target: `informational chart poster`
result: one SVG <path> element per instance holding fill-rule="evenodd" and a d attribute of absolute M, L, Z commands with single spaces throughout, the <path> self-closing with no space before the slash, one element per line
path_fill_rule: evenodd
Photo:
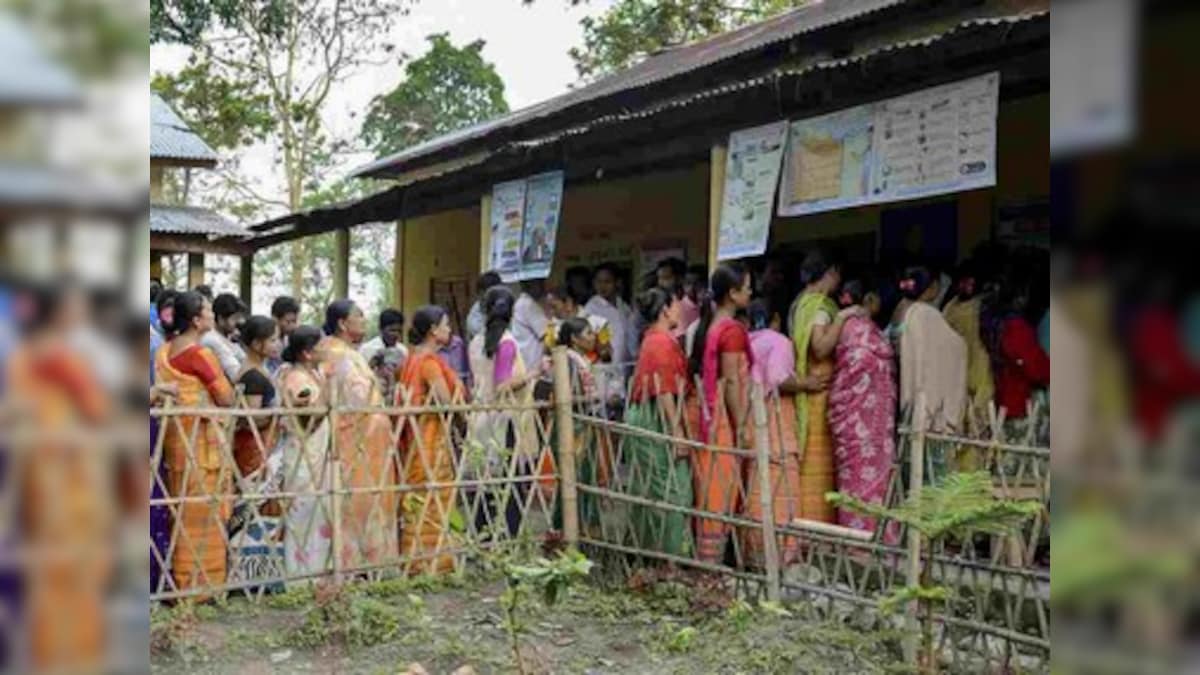
<path fill-rule="evenodd" d="M 549 277 L 554 256 L 563 192 L 563 173 L 559 171 L 533 176 L 527 180 L 524 224 L 522 238 L 521 268 L 519 274 L 520 279 L 534 279 Z"/>
<path fill-rule="evenodd" d="M 491 212 L 491 268 L 499 272 L 505 282 L 549 277 L 554 256 L 563 192 L 563 172 L 557 171 L 533 176 L 519 180 L 493 185 Z"/>
<path fill-rule="evenodd" d="M 779 214 L 791 216 L 858 205 L 868 198 L 870 174 L 869 153 L 871 147 L 874 117 L 872 106 L 866 105 L 791 123 L 789 130 L 789 147 L 780 194 Z"/>
<path fill-rule="evenodd" d="M 762 254 L 766 249 L 774 203 L 775 189 L 779 179 L 780 167 L 788 124 L 785 120 L 775 123 L 735 132 L 730 135 L 726 165 L 723 202 L 719 227 L 718 258 L 722 260 Z"/>
<path fill-rule="evenodd" d="M 492 192 L 491 215 L 491 268 L 506 278 L 519 272 L 521 264 L 521 250 L 527 185 L 525 180 L 494 184 Z"/>
<path fill-rule="evenodd" d="M 778 202 L 780 216 L 795 216 L 863 205 L 937 195 L 995 185 L 996 122 L 998 110 L 999 72 L 790 123 L 783 177 Z"/>

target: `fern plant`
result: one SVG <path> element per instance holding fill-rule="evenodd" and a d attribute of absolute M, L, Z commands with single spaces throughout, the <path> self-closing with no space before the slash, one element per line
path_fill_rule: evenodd
<path fill-rule="evenodd" d="M 921 625 L 921 646 L 918 665 L 922 673 L 936 673 L 937 667 L 933 636 L 934 610 L 937 605 L 946 603 L 952 597 L 952 589 L 932 584 L 933 550 L 936 543 L 948 537 L 966 538 L 974 532 L 1002 536 L 1015 534 L 1026 521 L 1042 509 L 1040 502 L 1029 500 L 1002 500 L 995 497 L 992 476 L 986 472 L 949 474 L 939 485 L 925 485 L 919 495 L 911 496 L 901 505 L 892 507 L 868 503 L 850 495 L 833 492 L 826 494 L 826 500 L 839 508 L 902 523 L 919 533 L 922 555 L 919 585 L 900 588 L 880 602 L 882 611 L 893 611 L 913 600 L 917 603 Z"/>

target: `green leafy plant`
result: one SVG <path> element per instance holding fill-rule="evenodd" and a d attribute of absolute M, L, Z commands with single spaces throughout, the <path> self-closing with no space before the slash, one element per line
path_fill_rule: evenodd
<path fill-rule="evenodd" d="M 919 533 L 923 550 L 920 584 L 902 588 L 881 602 L 881 609 L 892 610 L 916 601 L 921 622 L 921 646 L 917 665 L 923 673 L 934 673 L 937 669 L 933 632 L 935 607 L 948 601 L 952 595 L 951 589 L 932 584 L 933 546 L 947 537 L 965 538 L 976 532 L 1001 536 L 1014 534 L 1026 521 L 1042 509 L 1042 504 L 1031 500 L 1003 500 L 995 498 L 993 480 L 988 472 L 950 474 L 940 485 L 925 485 L 919 495 L 911 496 L 897 508 L 867 503 L 853 496 L 832 492 L 825 495 L 828 501 L 839 508 L 902 523 Z"/>
<path fill-rule="evenodd" d="M 348 585 L 332 585 L 317 588 L 312 607 L 305 612 L 303 623 L 292 632 L 289 642 L 299 647 L 316 647 L 333 641 L 352 647 L 361 647 L 377 645 L 395 638 L 400 633 L 400 619 L 395 609 L 385 602 Z M 423 607 L 414 604 L 412 609 L 419 614 L 423 614 Z"/>
<path fill-rule="evenodd" d="M 572 584 L 588 576 L 595 564 L 577 550 L 571 550 L 562 553 L 553 560 L 541 557 L 528 564 L 507 564 L 507 588 L 500 598 L 500 604 L 504 612 L 504 625 L 507 632 L 516 670 L 522 675 L 528 673 L 520 651 L 520 634 L 525 628 L 520 616 L 525 602 L 531 594 L 538 594 L 545 605 L 553 606 L 561 599 Z"/>

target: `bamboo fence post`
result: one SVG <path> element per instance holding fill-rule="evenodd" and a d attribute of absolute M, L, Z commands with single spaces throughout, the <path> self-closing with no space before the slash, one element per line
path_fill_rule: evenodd
<path fill-rule="evenodd" d="M 926 413 L 924 393 L 918 393 L 911 420 L 911 434 L 909 465 L 910 469 L 908 499 L 916 501 L 920 497 L 924 479 L 924 462 L 926 434 Z M 908 563 L 906 571 L 906 584 L 912 587 L 919 586 L 921 581 L 922 538 L 919 532 L 910 525 L 908 529 Z M 908 602 L 905 613 L 906 635 L 904 642 L 905 659 L 911 664 L 916 665 L 919 653 L 918 644 L 919 638 L 917 614 L 918 608 L 917 600 Z"/>
<path fill-rule="evenodd" d="M 557 415 L 556 420 L 558 442 L 556 451 L 560 476 L 561 500 L 563 519 L 563 534 L 566 544 L 570 547 L 577 547 L 579 540 L 579 523 L 577 481 L 573 413 L 572 408 L 572 387 L 566 346 L 558 346 L 553 349 L 552 356 L 554 391 L 554 401 Z"/>
<path fill-rule="evenodd" d="M 331 501 L 331 538 L 332 568 L 335 584 L 342 584 L 343 566 L 341 553 L 344 546 L 344 537 L 342 513 L 343 508 L 340 451 L 338 443 L 338 425 L 339 421 L 338 402 L 338 386 L 330 387 L 329 428 L 329 450 L 327 454 Z"/>
<path fill-rule="evenodd" d="M 761 524 L 763 537 L 763 550 L 764 562 L 767 579 L 767 597 L 770 602 L 779 602 L 781 593 L 780 566 L 776 536 L 776 528 L 770 477 L 770 439 L 766 406 L 764 400 L 764 392 L 761 386 L 755 385 L 751 393 L 752 414 L 754 418 L 756 462 L 757 477 L 760 487 Z"/>

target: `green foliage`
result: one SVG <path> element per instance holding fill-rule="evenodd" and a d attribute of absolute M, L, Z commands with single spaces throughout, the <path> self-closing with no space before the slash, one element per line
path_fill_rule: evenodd
<path fill-rule="evenodd" d="M 352 647 L 364 647 L 380 644 L 396 638 L 400 632 L 400 616 L 394 607 L 351 586 L 320 588 L 311 607 L 305 612 L 303 621 L 288 637 L 288 643 L 301 647 L 316 647 L 334 642 Z M 412 604 L 417 616 L 423 616 L 423 605 Z"/>
<path fill-rule="evenodd" d="M 950 474 L 940 485 L 925 485 L 917 499 L 910 498 L 901 506 L 894 508 L 864 502 L 852 496 L 832 492 L 825 495 L 828 501 L 841 509 L 847 509 L 875 517 L 891 519 L 913 527 L 925 537 L 936 540 L 947 536 L 964 537 L 976 532 L 997 535 L 1012 534 L 1024 522 L 1042 509 L 1041 503 L 1032 500 L 1016 501 L 995 499 L 992 476 L 985 472 Z"/>
<path fill-rule="evenodd" d="M 689 651 L 692 647 L 700 632 L 693 626 L 685 626 L 677 630 L 669 631 L 669 636 L 663 645 L 666 651 L 674 653 L 683 653 Z"/>
<path fill-rule="evenodd" d="M 270 608 L 280 610 L 293 610 L 305 607 L 313 602 L 314 595 L 311 587 L 306 585 L 297 585 L 289 587 L 285 592 L 266 596 L 265 603 Z"/>
<path fill-rule="evenodd" d="M 577 72 L 583 79 L 594 79 L 627 67 L 660 49 L 701 39 L 770 17 L 792 7 L 805 4 L 805 0 L 619 0 L 599 18 L 585 17 L 582 22 L 584 45 L 569 51 Z"/>
<path fill-rule="evenodd" d="M 362 126 L 361 137 L 379 155 L 388 155 L 420 142 L 465 126 L 490 119 L 509 111 L 504 96 L 504 85 L 493 65 L 482 58 L 484 41 L 480 39 L 458 48 L 451 43 L 446 32 L 427 36 L 430 46 L 429 52 L 407 64 L 404 78 L 392 91 L 376 97 L 372 102 Z"/>
<path fill-rule="evenodd" d="M 269 99 L 257 83 L 227 78 L 217 71 L 212 61 L 205 59 L 193 59 L 180 71 L 172 74 L 156 73 L 151 81 L 151 89 L 162 97 L 187 123 L 189 127 L 216 150 L 233 150 L 265 139 L 279 127 L 272 114 Z"/>
<path fill-rule="evenodd" d="M 144 66 L 148 51 L 147 24 L 145 15 L 135 3 L 98 0 L 0 0 L 0 10 L 5 10 L 20 18 L 30 26 L 56 55 L 84 77 L 107 77 L 118 73 L 126 66 Z"/>
<path fill-rule="evenodd" d="M 895 590 L 892 594 L 881 600 L 879 604 L 881 611 L 888 613 L 893 613 L 901 609 L 911 601 L 935 603 L 944 603 L 949 601 L 953 595 L 951 589 L 941 586 L 922 587 L 916 586 L 906 586 Z"/>
<path fill-rule="evenodd" d="M 531 593 L 539 593 L 545 606 L 554 606 L 573 583 L 587 577 L 595 564 L 577 550 L 564 551 L 553 560 L 541 557 L 528 564 L 507 563 L 506 567 L 508 586 L 499 599 L 504 613 L 504 624 L 508 634 L 515 667 L 523 675 L 527 673 L 520 649 L 520 635 L 524 628 L 521 614 L 524 600 Z"/>

